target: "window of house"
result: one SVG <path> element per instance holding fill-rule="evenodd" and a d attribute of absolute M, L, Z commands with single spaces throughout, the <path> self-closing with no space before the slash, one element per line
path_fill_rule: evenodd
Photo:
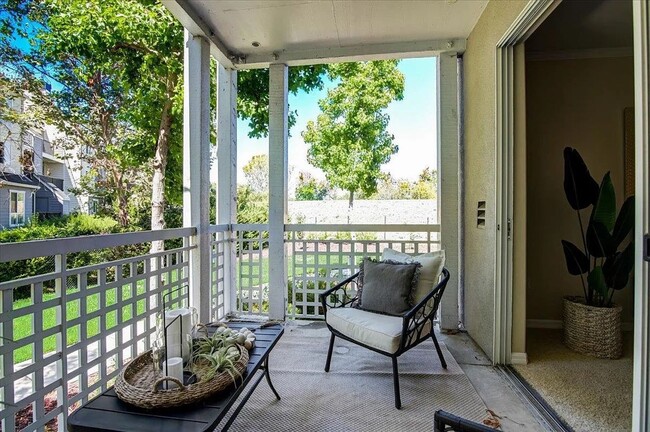
<path fill-rule="evenodd" d="M 0 142 L 0 163 L 5 163 L 5 144 L 4 142 Z"/>
<path fill-rule="evenodd" d="M 9 226 L 20 226 L 24 225 L 25 221 L 25 192 L 19 191 L 10 191 Z"/>

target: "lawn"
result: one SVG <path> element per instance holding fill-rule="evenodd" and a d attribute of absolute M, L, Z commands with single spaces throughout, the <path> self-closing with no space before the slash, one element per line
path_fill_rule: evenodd
<path fill-rule="evenodd" d="M 85 322 L 86 336 L 93 337 L 99 333 L 101 319 L 105 319 L 105 329 L 110 329 L 117 326 L 118 308 Z M 33 333 L 31 314 L 14 319 L 14 338 L 17 342 Z M 99 310 L 101 291 L 93 292 L 95 287 L 88 287 L 89 295 L 85 298 L 86 304 L 86 312 L 91 313 Z M 134 296 L 145 292 L 145 286 L 144 281 L 138 281 L 134 294 L 131 285 L 122 286 L 122 301 L 126 301 Z M 14 363 L 18 363 L 32 359 L 32 347 L 30 343 L 14 351 Z M 56 326 L 56 307 L 52 307 L 43 311 L 43 331 Z M 67 301 L 66 312 L 68 320 L 78 318 L 80 314 L 80 303 L 84 298 L 71 301 Z M 67 329 L 66 342 L 68 346 L 79 342 L 81 324 Z M 117 303 L 117 288 L 112 288 L 105 291 L 103 308 L 109 307 Z M 56 336 L 52 335 L 43 340 L 43 353 L 50 352 L 56 350 Z M 133 319 L 133 305 L 124 305 L 122 309 L 122 321 Z M 14 309 L 24 308 L 33 304 L 32 299 L 22 299 L 14 302 Z M 144 298 L 135 302 L 137 315 L 145 313 L 146 302 Z M 55 293 L 44 293 L 43 302 L 57 298 Z M 67 292 L 71 294 L 77 290 L 72 289 Z"/>
<path fill-rule="evenodd" d="M 66 305 L 66 312 L 68 320 L 78 318 L 80 314 L 80 301 L 86 301 L 86 313 L 92 313 L 100 309 L 100 295 L 105 297 L 101 308 L 107 308 L 117 303 L 117 288 L 107 289 L 105 293 L 98 291 L 94 286 L 86 288 L 88 293 L 87 298 L 68 301 Z M 243 279 L 246 284 L 269 284 L 269 257 L 262 257 L 261 263 L 257 260 L 253 261 L 251 267 L 251 278 L 244 273 Z M 105 329 L 109 330 L 117 325 L 119 309 L 115 308 L 110 311 L 86 322 L 86 337 L 96 336 L 100 330 L 100 320 L 105 320 Z M 14 319 L 14 338 L 17 342 L 33 334 L 31 314 Z M 145 285 L 143 280 L 138 281 L 134 294 L 131 285 L 122 286 L 122 302 L 145 292 Z M 20 363 L 32 358 L 33 351 L 31 344 L 19 348 L 14 351 L 14 363 Z M 43 311 L 43 331 L 56 326 L 56 307 L 52 307 Z M 66 342 L 68 347 L 80 341 L 80 325 L 76 325 L 67 329 Z M 42 341 L 44 354 L 56 350 L 56 336 L 52 335 Z M 122 321 L 133 319 L 133 305 L 122 306 Z M 34 303 L 31 298 L 14 301 L 14 310 L 27 307 Z M 142 299 L 135 302 L 137 316 L 145 313 L 146 301 Z M 329 262 L 330 267 L 341 264 L 341 258 L 337 253 L 332 253 Z M 316 256 L 310 253 L 307 257 L 307 266 L 312 266 L 306 271 L 312 271 Z M 323 266 L 327 264 L 327 256 L 321 252 L 318 256 L 318 266 Z M 293 257 L 288 257 L 288 278 L 293 277 Z M 43 302 L 56 298 L 55 293 L 43 293 Z M 296 267 L 301 273 L 302 269 L 302 261 L 297 260 Z M 241 284 L 242 275 L 240 270 L 237 275 L 237 285 Z M 243 269 L 248 270 L 248 260 L 243 260 Z M 68 294 L 76 293 L 76 289 L 69 289 Z M 363 254 L 355 253 L 357 258 Z M 261 268 L 261 282 L 259 278 Z"/>

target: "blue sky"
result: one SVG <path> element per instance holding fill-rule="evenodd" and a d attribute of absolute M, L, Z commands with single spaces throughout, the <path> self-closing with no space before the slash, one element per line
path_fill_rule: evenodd
<path fill-rule="evenodd" d="M 405 95 L 404 100 L 393 102 L 386 111 L 390 115 L 389 132 L 393 134 L 400 151 L 394 155 L 389 163 L 383 166 L 382 171 L 391 173 L 394 177 L 415 180 L 424 168 L 437 166 L 436 138 L 437 134 L 436 105 L 436 67 L 435 58 L 401 60 L 398 67 L 405 77 Z M 309 120 L 315 120 L 319 113 L 318 100 L 326 96 L 327 89 L 332 88 L 334 84 L 328 81 L 323 90 L 309 93 L 300 92 L 296 95 L 289 95 L 290 109 L 298 112 L 297 122 L 291 131 L 289 142 L 289 165 L 298 170 L 311 172 L 318 177 L 324 178 L 321 172 L 307 163 L 306 158 L 308 147 L 302 139 L 301 134 Z M 242 167 L 256 154 L 268 153 L 268 139 L 252 139 L 247 136 L 248 132 L 247 121 L 238 120 L 238 183 L 243 181 Z"/>

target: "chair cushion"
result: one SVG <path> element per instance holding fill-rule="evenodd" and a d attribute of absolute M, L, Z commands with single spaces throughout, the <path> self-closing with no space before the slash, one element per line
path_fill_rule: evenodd
<path fill-rule="evenodd" d="M 419 274 L 420 263 L 403 263 L 391 261 L 383 261 L 379 262 L 366 258 L 361 262 L 360 274 L 361 286 L 360 303 L 359 307 L 369 311 L 393 315 L 401 315 L 408 311 L 413 305 L 412 292 L 417 283 Z"/>
<path fill-rule="evenodd" d="M 444 250 L 424 254 L 416 256 L 412 256 L 389 248 L 385 248 L 382 253 L 382 260 L 389 260 L 398 262 L 413 263 L 419 263 L 423 266 L 420 269 L 419 279 L 412 294 L 413 299 L 416 304 L 429 294 L 438 283 L 445 263 L 445 254 Z"/>
<path fill-rule="evenodd" d="M 401 338 L 403 319 L 399 317 L 384 315 L 350 307 L 344 307 L 342 308 L 332 308 L 327 311 L 326 320 L 329 325 L 334 329 L 353 340 L 389 354 L 393 354 L 399 349 Z M 431 322 L 427 321 L 423 330 L 424 334 L 430 332 L 431 328 Z"/>

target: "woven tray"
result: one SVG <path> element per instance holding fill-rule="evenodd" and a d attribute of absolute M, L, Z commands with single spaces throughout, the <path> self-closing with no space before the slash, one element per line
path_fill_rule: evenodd
<path fill-rule="evenodd" d="M 228 372 L 223 372 L 208 380 L 201 379 L 211 368 L 206 364 L 194 365 L 194 372 L 197 377 L 197 382 L 185 386 L 173 377 L 160 377 L 159 373 L 154 370 L 151 351 L 147 351 L 133 360 L 122 369 L 115 382 L 114 389 L 117 395 L 121 400 L 141 408 L 150 409 L 175 407 L 195 403 L 220 391 L 224 390 L 233 384 L 233 379 Z M 243 376 L 247 366 L 249 358 L 248 352 L 243 346 L 237 345 L 240 351 L 240 359 L 235 363 L 236 375 Z M 163 381 L 175 382 L 179 387 L 172 389 L 158 389 Z"/>

